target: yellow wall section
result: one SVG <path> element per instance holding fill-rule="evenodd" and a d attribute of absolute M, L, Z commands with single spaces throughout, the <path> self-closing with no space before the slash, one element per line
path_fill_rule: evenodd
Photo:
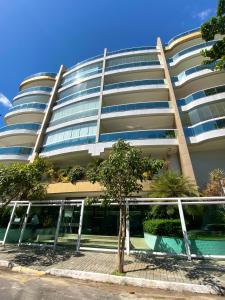
<path fill-rule="evenodd" d="M 55 81 L 55 78 L 48 76 L 38 76 L 40 77 L 35 77 L 28 79 L 24 81 L 20 84 L 20 88 L 27 84 L 37 81 L 46 80 L 50 80 Z"/>
<path fill-rule="evenodd" d="M 186 42 L 192 39 L 196 38 L 201 37 L 201 32 L 195 32 L 190 34 L 177 39 L 170 44 L 170 45 L 166 47 L 166 50 L 170 50 L 174 47 L 181 43 Z"/>
<path fill-rule="evenodd" d="M 85 181 L 80 181 L 75 184 L 69 183 L 61 183 L 49 184 L 47 191 L 49 195 L 56 194 L 84 193 L 84 194 L 90 192 L 99 192 L 103 191 L 103 188 L 97 183 L 93 184 L 89 182 Z M 146 181 L 142 183 L 143 187 L 143 191 L 146 192 L 150 190 L 150 182 L 148 181 Z"/>

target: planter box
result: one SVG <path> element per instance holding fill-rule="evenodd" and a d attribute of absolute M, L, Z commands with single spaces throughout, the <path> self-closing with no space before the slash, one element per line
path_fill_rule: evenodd
<path fill-rule="evenodd" d="M 150 250 L 157 252 L 161 252 L 175 254 L 186 254 L 184 242 L 182 238 L 171 237 L 161 236 L 152 235 L 147 233 L 144 233 L 144 238 L 146 243 Z M 225 255 L 225 240 L 206 240 L 190 239 L 190 244 L 191 252 L 192 254 L 201 255 Z"/>

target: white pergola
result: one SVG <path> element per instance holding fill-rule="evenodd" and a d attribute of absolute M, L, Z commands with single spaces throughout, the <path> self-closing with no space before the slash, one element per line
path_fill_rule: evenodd
<path fill-rule="evenodd" d="M 81 250 L 106 251 L 113 251 L 112 249 L 90 248 L 80 247 L 80 243 L 81 239 L 82 231 L 83 218 L 85 206 L 85 199 L 76 199 L 72 200 L 51 200 L 29 201 L 13 201 L 7 206 L 12 207 L 12 211 L 10 217 L 4 236 L 3 240 L 0 241 L 1 245 L 5 246 L 8 234 L 12 223 L 14 218 L 15 212 L 17 207 L 27 207 L 21 229 L 18 245 L 19 246 L 23 243 L 23 239 L 24 233 L 27 223 L 28 218 L 30 213 L 31 207 L 59 207 L 59 211 L 53 246 L 52 244 L 48 246 L 55 249 L 57 245 L 63 211 L 64 207 L 75 206 L 80 207 L 80 214 L 78 231 L 77 238 L 75 242 L 75 248 L 77 252 Z M 191 252 L 183 209 L 183 206 L 188 205 L 225 205 L 225 197 L 186 197 L 184 198 L 130 198 L 126 199 L 127 216 L 129 213 L 129 207 L 133 205 L 137 206 L 154 205 L 177 205 L 179 212 L 180 219 L 186 253 L 188 260 L 197 256 L 196 254 L 192 254 Z M 130 226 L 129 217 L 127 218 L 126 239 L 126 251 L 128 255 L 133 252 L 137 252 L 137 250 L 130 250 Z M 225 258 L 225 252 L 224 255 L 202 255 L 202 257 L 221 258 Z M 159 253 L 153 252 L 153 254 L 164 255 L 169 255 L 166 253 Z M 101 202 L 97 203 L 93 203 L 92 206 L 100 206 Z M 111 205 L 116 206 L 116 203 L 111 203 Z"/>

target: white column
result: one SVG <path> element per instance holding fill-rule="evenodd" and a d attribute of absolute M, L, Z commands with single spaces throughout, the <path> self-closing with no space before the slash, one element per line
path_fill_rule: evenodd
<path fill-rule="evenodd" d="M 6 241 L 9 230 L 14 217 L 15 211 L 17 204 L 17 202 L 14 203 L 16 204 L 14 204 L 12 212 L 10 218 L 9 223 L 8 223 L 6 231 L 4 237 L 2 244 L 4 246 Z"/>
<path fill-rule="evenodd" d="M 186 226 L 183 210 L 182 203 L 180 199 L 178 199 L 178 206 L 180 218 L 182 229 L 184 241 L 185 246 L 186 250 L 186 255 L 187 253 L 188 260 L 191 260 L 191 253 L 190 246 L 188 238 Z"/>
<path fill-rule="evenodd" d="M 126 200 L 126 251 L 127 255 L 130 255 L 130 226 L 129 211 L 129 202 L 130 201 Z"/>
<path fill-rule="evenodd" d="M 60 206 L 59 213 L 58 217 L 56 230 L 55 234 L 54 245 L 54 249 L 56 249 L 56 247 L 58 240 L 59 232 L 61 223 L 62 215 L 64 207 L 64 202 L 62 202 Z"/>
<path fill-rule="evenodd" d="M 32 206 L 31 202 L 29 202 L 25 216 L 23 223 L 21 232 L 18 244 L 19 247 L 22 242 L 23 238 L 23 237 L 27 222 L 29 215 L 30 210 L 31 208 L 31 204 Z"/>
<path fill-rule="evenodd" d="M 84 212 L 84 208 L 85 200 L 82 200 L 80 215 L 79 226 L 78 231 L 77 242 L 76 247 L 76 251 L 79 252 L 80 244 L 82 230 L 83 216 Z"/>
<path fill-rule="evenodd" d="M 101 115 L 102 105 L 103 97 L 104 81 L 105 68 L 106 64 L 107 49 L 105 47 L 104 52 L 103 63 L 102 67 L 102 71 L 101 84 L 100 91 L 99 108 L 98 115 L 97 126 L 96 139 L 96 143 L 99 142 L 100 132 Z"/>

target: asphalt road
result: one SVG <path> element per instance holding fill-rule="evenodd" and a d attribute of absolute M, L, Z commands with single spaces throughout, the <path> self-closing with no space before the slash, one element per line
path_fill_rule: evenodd
<path fill-rule="evenodd" d="M 67 300 L 72 299 L 76 300 L 89 299 L 99 300 L 103 299 L 112 300 L 136 299 L 143 300 L 187 300 L 185 299 L 191 300 L 196 299 L 200 300 L 217 299 L 222 299 L 221 297 L 186 293 L 183 294 L 166 291 L 141 288 L 98 283 L 83 281 L 79 281 L 74 279 L 45 276 L 38 277 L 19 273 L 15 273 L 8 270 L 0 270 L 0 300 Z"/>

